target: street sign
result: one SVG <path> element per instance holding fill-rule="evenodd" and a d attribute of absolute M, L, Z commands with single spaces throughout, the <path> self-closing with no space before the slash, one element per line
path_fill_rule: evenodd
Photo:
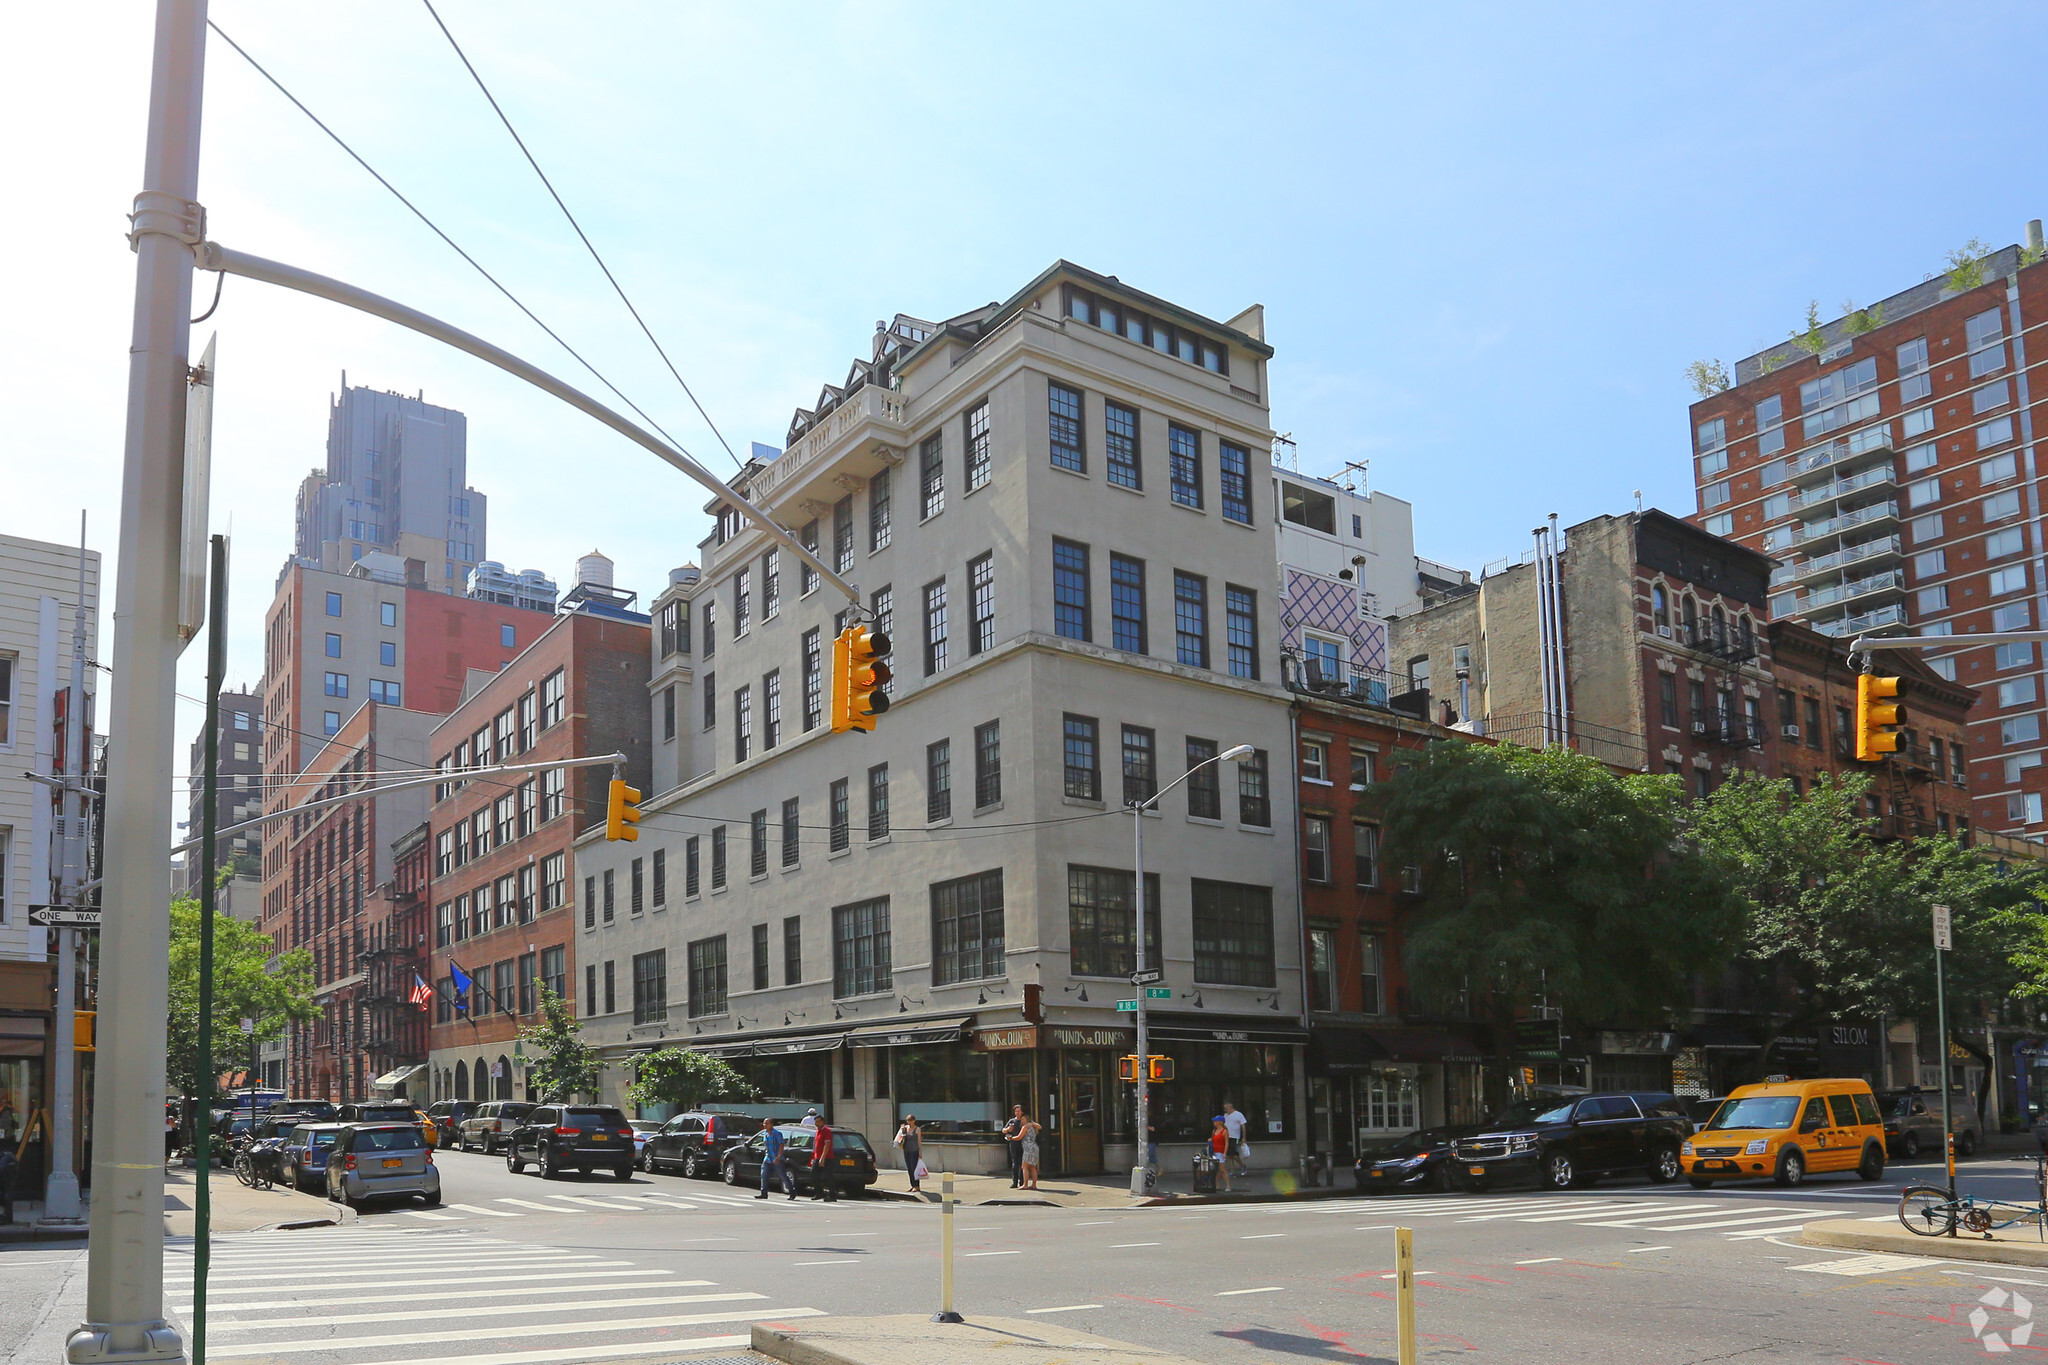
<path fill-rule="evenodd" d="M 1953 951 L 1949 906 L 1941 905 L 1932 906 L 1934 942 L 1936 949 L 1942 951 Z"/>
<path fill-rule="evenodd" d="M 97 909 L 80 909 L 61 906 L 31 904 L 27 910 L 30 924 L 45 927 L 98 927 L 101 923 L 102 911 Z"/>
<path fill-rule="evenodd" d="M 252 1036 L 255 1031 L 255 1022 L 254 1018 L 244 1017 L 240 1021 L 240 1029 L 246 1035 Z"/>
<path fill-rule="evenodd" d="M 1162 969 L 1149 969 L 1132 973 L 1130 980 L 1131 984 L 1141 986 L 1150 985 L 1163 981 L 1164 973 Z"/>
<path fill-rule="evenodd" d="M 1116 1001 L 1116 1008 L 1118 1012 L 1136 1012 L 1139 1007 L 1139 1001 L 1135 999 Z"/>
<path fill-rule="evenodd" d="M 1147 987 L 1144 994 L 1147 1000 L 1170 1000 L 1173 994 L 1172 987 Z"/>

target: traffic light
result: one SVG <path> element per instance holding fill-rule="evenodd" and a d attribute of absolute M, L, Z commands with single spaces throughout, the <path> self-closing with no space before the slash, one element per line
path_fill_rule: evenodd
<path fill-rule="evenodd" d="M 1137 1079 L 1137 1073 L 1139 1058 L 1135 1055 L 1126 1055 L 1118 1058 L 1118 1077 L 1120 1081 L 1133 1082 Z"/>
<path fill-rule="evenodd" d="M 1900 688 L 1900 678 L 1862 674 L 1858 676 L 1854 744 L 1854 757 L 1861 762 L 1874 762 L 1899 748 L 1900 738 L 1895 729 L 1905 721 L 1904 707 L 1882 700 L 1898 696 Z"/>
<path fill-rule="evenodd" d="M 610 841 L 638 841 L 638 832 L 636 826 L 643 816 L 637 806 L 643 793 L 625 784 L 623 780 L 613 779 L 609 785 L 605 838 Z"/>
<path fill-rule="evenodd" d="M 1171 1057 L 1151 1055 L 1146 1079 L 1153 1082 L 1170 1081 L 1174 1079 L 1174 1061 Z M 1137 1079 L 1139 1059 L 1136 1055 L 1126 1055 L 1118 1058 L 1119 1077 L 1120 1081 L 1133 1082 Z"/>
<path fill-rule="evenodd" d="M 96 1011 L 74 1010 L 74 1031 L 73 1044 L 76 1051 L 90 1052 L 95 1050 Z"/>
<path fill-rule="evenodd" d="M 852 730 L 873 731 L 875 717 L 888 710 L 889 699 L 881 689 L 891 680 L 891 669 L 881 658 L 891 650 L 888 636 L 855 622 L 835 637 L 832 731 L 838 733 Z"/>
<path fill-rule="evenodd" d="M 1155 1055 L 1150 1057 L 1149 1080 L 1155 1082 L 1170 1081 L 1174 1079 L 1174 1058 Z"/>

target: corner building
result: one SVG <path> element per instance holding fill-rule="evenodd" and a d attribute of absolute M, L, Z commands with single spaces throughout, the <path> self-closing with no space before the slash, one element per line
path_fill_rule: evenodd
<path fill-rule="evenodd" d="M 771 1095 L 817 1103 L 889 1154 L 894 1123 L 914 1112 L 957 1169 L 1004 1169 L 999 1117 L 1019 1103 L 1043 1123 L 1048 1173 L 1126 1168 L 1136 1157 L 1131 1088 L 1116 1081 L 1115 1058 L 1134 1049 L 1128 976 L 1134 965 L 1134 820 L 1124 807 L 1234 744 L 1256 748 L 1250 763 L 1211 765 L 1144 819 L 1147 926 L 1172 999 L 1153 1002 L 1153 1050 L 1174 1057 L 1179 1078 L 1154 1090 L 1162 1162 L 1182 1160 L 1226 1097 L 1251 1115 L 1256 1165 L 1292 1162 L 1300 1129 L 1303 987 L 1286 693 L 1279 683 L 1266 346 L 1259 308 L 1219 323 L 1062 261 L 1008 299 L 938 324 L 902 317 L 877 332 L 871 353 L 792 422 L 786 452 L 748 466 L 737 486 L 852 581 L 892 645 L 891 707 L 871 735 L 828 731 L 831 644 L 850 603 L 724 509 L 697 575 L 680 570 L 656 601 L 651 694 L 655 782 L 636 844 L 585 835 L 576 846 L 585 1034 L 611 1057 L 606 1097 L 620 1100 L 634 1053 L 680 1044 L 728 1058 Z"/>

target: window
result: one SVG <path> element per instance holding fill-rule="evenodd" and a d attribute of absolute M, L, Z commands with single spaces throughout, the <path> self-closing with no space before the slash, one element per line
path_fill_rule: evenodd
<path fill-rule="evenodd" d="M 1984 450 L 2011 440 L 2013 436 L 2013 427 L 2012 418 L 2008 415 L 1980 425 L 1975 429 L 1975 442 L 1977 450 Z"/>
<path fill-rule="evenodd" d="M 753 722 L 751 688 L 744 686 L 735 690 L 733 696 L 734 732 L 734 762 L 744 762 L 750 757 Z"/>
<path fill-rule="evenodd" d="M 924 646 L 924 674 L 929 677 L 946 668 L 948 625 L 946 590 L 946 581 L 942 578 L 926 585 L 923 590 Z"/>
<path fill-rule="evenodd" d="M 2040 740 L 2040 718 L 2037 714 L 2017 717 L 2000 722 L 2000 740 L 2002 745 L 2009 746 L 2022 743 L 2031 743 Z"/>
<path fill-rule="evenodd" d="M 1696 429 L 1696 449 L 1700 451 L 1718 450 L 1725 445 L 1725 419 L 1717 417 L 1699 424 Z"/>
<path fill-rule="evenodd" d="M 335 592 L 326 592 L 325 597 L 325 614 L 330 617 L 338 618 L 342 616 L 342 594 Z"/>
<path fill-rule="evenodd" d="M 1676 680 L 1675 675 L 1667 673 L 1660 673 L 1658 679 L 1660 723 L 1667 728 L 1678 728 L 1679 722 Z"/>
<path fill-rule="evenodd" d="M 1978 466 L 1978 473 L 1980 484 L 1987 485 L 2013 478 L 2016 473 L 2016 457 L 2014 453 L 2009 452 L 1980 462 Z"/>
<path fill-rule="evenodd" d="M 1133 905 L 1134 876 L 1128 871 L 1069 865 L 1069 970 L 1073 975 L 1126 977 L 1137 968 Z M 1147 872 L 1145 879 L 1145 957 L 1148 967 L 1162 966 L 1159 875 Z"/>
<path fill-rule="evenodd" d="M 889 799 L 889 775 L 887 763 L 870 767 L 867 776 L 867 838 L 872 841 L 886 837 L 890 832 Z"/>
<path fill-rule="evenodd" d="M 1002 799 L 1000 752 L 1000 722 L 993 720 L 977 726 L 974 733 L 975 747 L 975 804 L 978 809 L 997 805 Z"/>
<path fill-rule="evenodd" d="M 769 926 L 765 923 L 753 925 L 751 931 L 752 965 L 752 988 L 757 991 L 767 990 L 770 984 L 769 939 Z"/>
<path fill-rule="evenodd" d="M 335 711 L 324 711 L 323 716 L 323 733 L 330 738 L 339 731 L 341 722 L 340 714 Z"/>
<path fill-rule="evenodd" d="M 530 1015 L 537 1011 L 536 969 L 537 955 L 532 952 L 519 956 L 517 971 L 517 1002 L 519 1014 Z"/>
<path fill-rule="evenodd" d="M 1317 1011 L 1329 1011 L 1335 1009 L 1335 960 L 1336 956 L 1335 931 L 1327 929 L 1310 929 L 1309 934 L 1309 965 L 1310 1009 Z"/>
<path fill-rule="evenodd" d="M 694 898 L 700 894 L 700 837 L 692 836 L 685 839 L 685 894 L 687 898 Z"/>
<path fill-rule="evenodd" d="M 1994 383 L 1979 388 L 1972 393 L 1972 406 L 1973 416 L 2004 405 L 2010 401 L 2010 381 L 2002 379 Z M 1931 411 L 1929 424 L 1931 428 Z"/>
<path fill-rule="evenodd" d="M 2033 646 L 2031 642 L 1996 644 L 1994 651 L 1994 667 L 2001 670 L 2031 665 L 2033 661 Z"/>
<path fill-rule="evenodd" d="M 632 959 L 632 983 L 633 1017 L 635 1025 L 663 1022 L 667 1019 L 665 949 L 635 955 Z"/>
<path fill-rule="evenodd" d="M 803 705 L 802 729 L 806 732 L 817 728 L 823 723 L 822 696 L 823 689 L 820 628 L 814 627 L 804 633 L 801 638 Z"/>
<path fill-rule="evenodd" d="M 1325 740 L 1303 739 L 1300 746 L 1300 757 L 1301 775 L 1304 780 L 1327 783 L 1329 779 L 1329 745 Z"/>
<path fill-rule="evenodd" d="M 780 598 L 779 550 L 771 549 L 764 554 L 762 559 L 763 611 L 765 618 L 773 618 L 779 610 Z"/>
<path fill-rule="evenodd" d="M 380 666 L 393 667 L 397 666 L 397 646 L 395 642 L 383 641 L 378 644 Z"/>
<path fill-rule="evenodd" d="M 661 697 L 662 727 L 662 737 L 664 741 L 674 741 L 676 734 L 676 688 L 671 685 L 664 688 Z"/>
<path fill-rule="evenodd" d="M 2043 820 L 2044 803 L 2042 793 L 2015 793 L 2007 797 L 2008 819 L 2016 823 L 2037 824 Z"/>
<path fill-rule="evenodd" d="M 601 910 L 603 923 L 614 923 L 616 906 L 615 885 L 615 869 L 606 868 L 600 875 L 602 894 Z M 484 903 L 485 893 L 481 887 L 475 895 L 480 906 Z"/>
<path fill-rule="evenodd" d="M 493 840 L 494 846 L 501 847 L 512 842 L 517 836 L 517 798 L 515 794 L 500 798 L 494 803 L 495 825 Z"/>
<path fill-rule="evenodd" d="M 1049 381 L 1049 433 L 1051 462 L 1056 467 L 1076 472 L 1085 472 L 1085 451 L 1083 441 L 1083 396 L 1081 391 L 1053 381 Z"/>
<path fill-rule="evenodd" d="M 689 943 L 687 947 L 689 979 L 687 1013 L 691 1018 L 724 1014 L 727 1009 L 727 957 L 726 936 L 719 935 Z"/>
<path fill-rule="evenodd" d="M 1966 320 L 1966 339 L 1970 357 L 1970 376 L 1974 379 L 1997 371 L 2005 366 L 2001 316 L 1998 309 L 1993 308 Z"/>
<path fill-rule="evenodd" d="M 1091 625 L 1089 551 L 1087 546 L 1056 538 L 1053 543 L 1054 590 L 1054 617 L 1055 633 L 1062 637 L 1087 641 L 1092 639 Z"/>
<path fill-rule="evenodd" d="M 884 467 L 869 478 L 868 489 L 870 554 L 876 554 L 889 547 L 891 540 L 891 493 L 890 470 Z"/>
<path fill-rule="evenodd" d="M 1376 754 L 1371 750 L 1353 746 L 1350 752 L 1350 789 L 1361 793 L 1376 782 Z"/>
<path fill-rule="evenodd" d="M 781 715 L 781 691 L 779 670 L 774 670 L 765 675 L 763 681 L 763 727 L 762 738 L 764 750 L 771 750 L 777 747 L 780 737 Z"/>
<path fill-rule="evenodd" d="M 1361 963 L 1362 1011 L 1369 1014 L 1384 1014 L 1386 1010 L 1384 967 L 1384 939 L 1378 935 L 1363 935 L 1361 939 Z M 1412 1119 L 1404 1119 L 1400 1126 L 1405 1127 L 1412 1123 Z"/>
<path fill-rule="evenodd" d="M 1124 725 L 1121 730 L 1123 777 L 1122 800 L 1127 806 L 1150 800 L 1157 791 L 1156 734 L 1151 728 Z"/>
<path fill-rule="evenodd" d="M 842 778 L 831 782 L 829 789 L 830 829 L 830 849 L 835 852 L 846 850 L 850 844 L 850 814 L 849 779 Z"/>
<path fill-rule="evenodd" d="M 1909 524 L 1913 544 L 1919 544 L 1940 539 L 1944 533 L 1944 520 L 1942 514 L 1936 513 L 1913 519 Z"/>
<path fill-rule="evenodd" d="M 1258 827 L 1271 827 L 1267 774 L 1267 751 L 1260 749 L 1238 763 L 1239 821 L 1244 825 Z"/>
<path fill-rule="evenodd" d="M 1725 449 L 1699 456 L 1697 462 L 1699 476 L 1703 479 L 1715 478 L 1726 473 L 1728 466 L 1728 452 Z"/>
<path fill-rule="evenodd" d="M 992 551 L 968 561 L 967 569 L 970 592 L 971 627 L 969 646 L 970 655 L 978 655 L 993 647 L 994 639 L 994 575 Z"/>
<path fill-rule="evenodd" d="M 942 739 L 927 746 L 926 780 L 927 794 L 927 822 L 932 823 L 951 819 L 950 758 L 950 739 Z"/>
<path fill-rule="evenodd" d="M 597 968 L 595 964 L 585 964 L 584 1002 L 586 1015 L 595 1015 L 598 1011 L 599 999 L 597 987 Z M 463 1073 L 459 1064 L 456 1071 L 459 1078 Z"/>
<path fill-rule="evenodd" d="M 757 877 L 765 876 L 768 866 L 768 811 L 764 808 L 751 813 L 749 821 L 749 864 L 750 876 Z"/>
<path fill-rule="evenodd" d="M 2019 489 L 2010 489 L 1981 500 L 1980 513 L 1982 521 L 1988 522 L 2018 515 L 2022 509 Z"/>
<path fill-rule="evenodd" d="M 1068 798 L 1092 801 L 1101 800 L 1098 743 L 1098 723 L 1096 719 L 1067 714 L 1063 720 L 1064 769 L 1064 793 Z"/>
<path fill-rule="evenodd" d="M 540 729 L 545 730 L 565 719 L 565 680 L 563 670 L 557 669 L 543 678 L 539 686 L 540 706 Z"/>
<path fill-rule="evenodd" d="M 801 916 L 788 916 L 783 921 L 783 985 L 797 985 L 801 980 Z"/>
<path fill-rule="evenodd" d="M 1313 689 L 1329 685 L 1341 685 L 1345 677 L 1344 657 L 1345 645 L 1335 638 L 1304 632 L 1302 639 L 1302 659 L 1305 684 Z"/>
<path fill-rule="evenodd" d="M 833 908 L 834 997 L 840 998 L 885 992 L 893 989 L 889 904 L 887 896 Z"/>
<path fill-rule="evenodd" d="M 1250 455 L 1246 447 L 1227 441 L 1218 441 L 1219 489 L 1222 515 L 1227 519 L 1247 525 L 1252 523 L 1249 471 Z"/>
<path fill-rule="evenodd" d="M 1759 454 L 1763 456 L 1774 454 L 1784 448 L 1785 440 L 1782 423 L 1782 396 L 1774 395 L 1755 405 L 1756 426 L 1759 433 Z"/>
<path fill-rule="evenodd" d="M 714 891 L 724 888 L 727 884 L 726 827 L 720 824 L 711 831 L 711 861 L 710 878 L 711 886 Z"/>
<path fill-rule="evenodd" d="M 651 876 L 650 899 L 652 906 L 658 909 L 666 904 L 666 874 L 664 849 L 654 849 L 651 856 Z"/>
<path fill-rule="evenodd" d="M 1354 884 L 1360 890 L 1375 889 L 1380 885 L 1379 859 L 1380 831 L 1375 824 L 1354 821 Z"/>
<path fill-rule="evenodd" d="M 688 614 L 688 603 L 679 599 L 663 604 L 657 614 L 657 621 L 660 655 L 664 658 L 690 652 Z"/>
<path fill-rule="evenodd" d="M 1206 578 L 1176 570 L 1174 576 L 1177 661 L 1183 665 L 1208 668 L 1207 613 Z"/>
<path fill-rule="evenodd" d="M 2022 551 L 2026 548 L 2025 528 L 2016 527 L 1995 532 L 1984 539 L 1984 555 L 1987 560 L 1999 558 Z"/>
<path fill-rule="evenodd" d="M 821 580 L 818 571 L 807 561 L 799 560 L 800 595 L 807 596 L 817 589 Z M 799 535 L 800 544 L 813 555 L 817 554 L 819 547 L 819 526 L 815 518 L 802 526 Z"/>
<path fill-rule="evenodd" d="M 501 648 L 508 649 L 516 648 L 516 627 L 511 624 L 500 624 L 500 631 Z"/>
<path fill-rule="evenodd" d="M 1256 595 L 1253 590 L 1226 583 L 1226 637 L 1228 670 L 1231 676 L 1255 680 L 1260 677 L 1257 645 Z M 1334 675 L 1341 680 L 1341 670 Z"/>
<path fill-rule="evenodd" d="M 1218 743 L 1213 740 L 1190 737 L 1185 740 L 1185 763 L 1188 815 L 1193 818 L 1221 821 L 1220 765 L 1209 761 L 1218 755 Z"/>
<path fill-rule="evenodd" d="M 1112 552 L 1110 556 L 1113 647 L 1142 655 L 1147 652 L 1145 596 L 1145 566 L 1142 560 Z M 1086 565 L 1083 559 L 1083 627 L 1086 628 L 1086 594 L 1085 579 Z M 1076 638 L 1089 638 L 1085 634 Z"/>
<path fill-rule="evenodd" d="M 1193 879 L 1191 885 L 1193 906 L 1194 978 L 1197 982 L 1271 988 L 1275 983 L 1271 891 L 1266 887 Z"/>
<path fill-rule="evenodd" d="M 745 637 L 750 629 L 752 592 L 751 586 L 752 572 L 750 566 L 743 566 L 732 578 L 732 633 L 735 640 Z"/>
<path fill-rule="evenodd" d="M 1335 535 L 1335 499 L 1330 495 L 1282 479 L 1280 486 L 1281 512 L 1284 521 Z M 1360 534 L 1355 526 L 1354 535 Z"/>
<path fill-rule="evenodd" d="M 966 492 L 971 493 L 986 485 L 990 476 L 990 445 L 989 406 L 986 399 L 967 412 L 965 420 L 965 452 Z"/>
<path fill-rule="evenodd" d="M 1790 514 L 1790 495 L 1785 493 L 1769 494 L 1762 501 L 1762 514 L 1767 521 L 1782 518 Z"/>
<path fill-rule="evenodd" d="M 436 947 L 448 947 L 454 939 L 454 928 L 453 905 L 452 901 L 443 901 L 436 907 Z"/>
<path fill-rule="evenodd" d="M 1139 452 L 1138 411 L 1115 401 L 1105 401 L 1105 453 L 1106 477 L 1110 483 L 1134 489 L 1142 488 Z"/>
<path fill-rule="evenodd" d="M 542 773 L 539 782 L 541 795 L 539 818 L 543 824 L 564 814 L 566 806 L 566 770 L 554 769 Z"/>
<path fill-rule="evenodd" d="M 893 623 L 893 585 L 886 585 L 871 593 L 870 610 L 873 630 L 894 640 L 895 634 Z M 836 616 L 835 621 L 835 634 L 845 626 Z"/>
<path fill-rule="evenodd" d="M 702 629 L 703 657 L 708 660 L 715 656 L 717 604 L 715 597 L 706 596 L 703 605 L 703 625 Z"/>
<path fill-rule="evenodd" d="M 1706 517 L 1703 522 L 1703 528 L 1708 534 L 1725 537 L 1733 534 L 1733 514 L 1723 513 Z"/>
<path fill-rule="evenodd" d="M 1906 487 L 1908 508 L 1918 508 L 1929 505 L 1939 500 L 1941 493 L 1941 483 L 1938 476 L 1909 483 Z"/>
<path fill-rule="evenodd" d="M 1725 479 L 1703 486 L 1700 495 L 1702 509 L 1710 509 L 1722 506 L 1731 501 L 1731 486 L 1729 480 Z"/>
<path fill-rule="evenodd" d="M 1192 429 L 1169 423 L 1168 439 L 1170 495 L 1173 502 L 1199 510 L 1204 506 L 1200 462 L 1200 434 Z"/>
<path fill-rule="evenodd" d="M 1937 585 L 1919 590 L 1916 601 L 1917 610 L 1923 613 L 1939 612 L 1948 609 L 1948 590 L 1946 585 Z"/>
<path fill-rule="evenodd" d="M 1897 369 L 1900 376 L 1898 387 L 1898 398 L 1901 405 L 1925 399 L 1931 391 L 1930 376 L 1926 373 L 1928 366 L 1928 350 L 1925 338 L 1920 336 L 1896 348 Z"/>
<path fill-rule="evenodd" d="M 1913 559 L 1915 577 L 1923 579 L 1938 576 L 1946 572 L 1945 550 L 1935 550 L 1916 555 Z"/>
<path fill-rule="evenodd" d="M 380 624 L 387 627 L 394 627 L 398 624 L 397 619 L 397 607 L 395 603 L 383 602 L 380 606 Z"/>
<path fill-rule="evenodd" d="M 542 859 L 540 863 L 540 879 L 541 911 L 547 911 L 566 904 L 566 854 L 556 853 Z"/>
<path fill-rule="evenodd" d="M 852 497 L 850 494 L 836 502 L 833 509 L 833 540 L 834 570 L 842 575 L 851 573 L 853 568 L 853 518 Z"/>
<path fill-rule="evenodd" d="M 1304 818 L 1304 874 L 1307 880 L 1320 884 L 1327 884 L 1332 880 L 1330 843 L 1331 825 L 1329 818 L 1322 816 L 1309 816 Z"/>
<path fill-rule="evenodd" d="M 920 449 L 920 496 L 921 518 L 927 520 L 941 513 L 945 504 L 943 449 L 942 436 L 936 433 L 922 441 Z"/>
<path fill-rule="evenodd" d="M 1992 572 L 1989 576 L 1988 591 L 1990 595 L 1995 596 L 2024 589 L 2028 584 L 2027 564 L 2021 562 Z"/>
<path fill-rule="evenodd" d="M 931 886 L 933 984 L 942 986 L 964 981 L 1006 976 L 1003 906 L 1003 875 L 999 869 Z"/>
<path fill-rule="evenodd" d="M 2030 676 L 2024 676 L 1998 684 L 1998 706 L 2002 708 L 2035 703 L 2037 697 L 2036 679 Z"/>

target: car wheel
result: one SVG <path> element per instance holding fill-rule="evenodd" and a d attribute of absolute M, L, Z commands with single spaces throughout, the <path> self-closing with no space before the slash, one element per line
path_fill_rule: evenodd
<path fill-rule="evenodd" d="M 1463 1187 L 1466 1192 L 1483 1195 L 1491 1189 L 1489 1182 L 1481 1181 L 1467 1181 Z"/>
<path fill-rule="evenodd" d="M 1429 1187 L 1436 1193 L 1452 1193 L 1455 1188 L 1454 1180 L 1447 1165 L 1439 1164 L 1431 1172 L 1428 1178 Z"/>
<path fill-rule="evenodd" d="M 1651 1182 L 1661 1184 L 1673 1182 L 1682 1174 L 1682 1165 L 1678 1149 L 1668 1144 L 1659 1148 L 1653 1160 L 1649 1173 Z"/>
<path fill-rule="evenodd" d="M 624 1182 L 632 1180 L 635 1170 L 635 1165 L 622 1165 L 614 1169 L 615 1178 L 619 1181 Z"/>
<path fill-rule="evenodd" d="M 697 1179 L 702 1175 L 699 1162 L 699 1153 L 692 1151 L 685 1154 L 683 1166 L 683 1173 L 686 1178 Z"/>
<path fill-rule="evenodd" d="M 1902 1137 L 1900 1144 L 1900 1153 L 1903 1158 L 1908 1160 L 1916 1158 L 1920 1154 L 1921 1146 L 1917 1133 L 1909 1132 Z"/>
<path fill-rule="evenodd" d="M 1713 1182 L 1706 1178 L 1695 1176 L 1688 1178 L 1688 1183 L 1693 1189 L 1702 1190 L 1709 1188 Z"/>
<path fill-rule="evenodd" d="M 738 1169 L 738 1163 L 734 1161 L 729 1161 L 723 1164 L 723 1179 L 727 1185 L 736 1187 L 741 1185 Z"/>
<path fill-rule="evenodd" d="M 1974 1133 L 1967 1130 L 1956 1135 L 1955 1140 L 1956 1151 L 1959 1156 L 1967 1157 L 1973 1155 L 1977 1147 L 1977 1139 Z"/>
<path fill-rule="evenodd" d="M 1577 1173 L 1569 1153 L 1557 1149 L 1546 1156 L 1543 1167 L 1543 1183 L 1550 1188 L 1561 1190 L 1574 1185 Z"/>
<path fill-rule="evenodd" d="M 551 1180 L 556 1178 L 557 1172 L 550 1153 L 544 1149 L 539 1154 L 537 1162 L 540 1176 L 543 1180 Z"/>
<path fill-rule="evenodd" d="M 652 1173 L 653 1168 L 651 1156 L 643 1149 L 635 1158 L 635 1168 L 643 1172 Z"/>
<path fill-rule="evenodd" d="M 437 1191 L 422 1193 L 420 1197 L 424 1206 L 432 1208 L 441 1204 L 442 1200 L 441 1192 Z"/>
<path fill-rule="evenodd" d="M 1882 1178 L 1885 1166 L 1884 1152 L 1878 1143 L 1872 1142 L 1866 1144 L 1858 1170 L 1858 1177 L 1866 1181 L 1876 1181 Z"/>
<path fill-rule="evenodd" d="M 506 1165 L 509 1172 L 516 1175 L 522 1173 L 524 1164 L 519 1157 L 515 1146 L 508 1145 L 506 1152 Z"/>
<path fill-rule="evenodd" d="M 1782 1186 L 1796 1186 L 1802 1184 L 1806 1173 L 1806 1163 L 1802 1153 L 1796 1148 L 1785 1152 L 1781 1158 L 1774 1176 L 1776 1183 Z"/>

